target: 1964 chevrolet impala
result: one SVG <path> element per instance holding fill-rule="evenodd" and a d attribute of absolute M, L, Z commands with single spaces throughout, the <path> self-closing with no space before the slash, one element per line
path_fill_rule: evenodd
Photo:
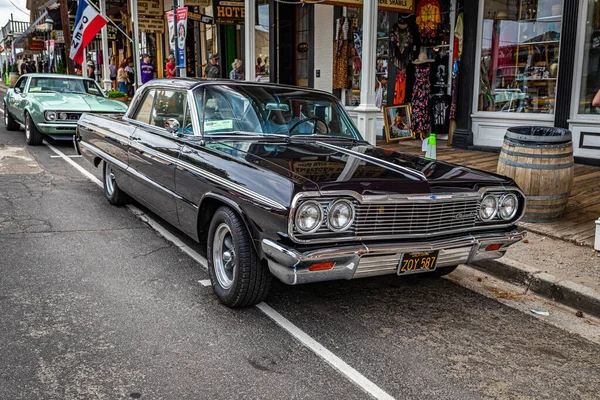
<path fill-rule="evenodd" d="M 116 206 L 134 198 L 196 240 L 207 245 L 209 272 L 215 293 L 222 302 L 230 307 L 246 306 L 261 302 L 267 295 L 272 275 L 288 285 L 389 274 L 400 275 L 422 273 L 437 277 L 450 273 L 461 263 L 501 257 L 509 246 L 524 237 L 515 227 L 524 210 L 525 197 L 512 180 L 467 168 L 374 147 L 364 141 L 339 102 L 328 93 L 286 86 L 223 81 L 177 80 L 157 80 L 141 88 L 123 118 L 87 114 L 79 121 L 75 145 L 87 159 L 104 170 L 104 192 L 109 201 Z"/>

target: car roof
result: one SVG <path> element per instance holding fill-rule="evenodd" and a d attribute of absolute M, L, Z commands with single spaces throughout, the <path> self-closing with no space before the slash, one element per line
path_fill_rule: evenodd
<path fill-rule="evenodd" d="M 29 73 L 25 75 L 23 75 L 27 77 L 46 78 L 59 78 L 66 79 L 64 78 L 73 79 L 91 79 L 89 78 L 85 78 L 81 76 L 75 75 L 60 74 L 42 73 Z"/>
<path fill-rule="evenodd" d="M 266 87 L 309 91 L 332 96 L 332 94 L 328 92 L 310 88 L 288 85 L 266 82 L 257 82 L 223 79 L 189 78 L 168 78 L 166 79 L 156 79 L 147 83 L 146 86 L 167 86 L 176 87 L 182 89 L 194 89 L 203 86 L 221 85 L 234 86 L 245 86 Z"/>

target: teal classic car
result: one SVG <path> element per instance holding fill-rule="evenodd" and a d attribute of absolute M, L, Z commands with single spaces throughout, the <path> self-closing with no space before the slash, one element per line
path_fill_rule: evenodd
<path fill-rule="evenodd" d="M 45 134 L 56 140 L 66 139 L 71 140 L 76 131 L 77 123 L 83 113 L 98 113 L 121 114 L 127 112 L 127 107 L 124 103 L 106 98 L 105 94 L 94 80 L 77 76 L 53 74 L 28 74 L 21 77 L 15 84 L 14 88 L 9 89 L 4 100 L 4 120 L 7 130 L 18 130 L 22 124 L 25 128 L 26 140 L 29 145 L 41 145 Z"/>

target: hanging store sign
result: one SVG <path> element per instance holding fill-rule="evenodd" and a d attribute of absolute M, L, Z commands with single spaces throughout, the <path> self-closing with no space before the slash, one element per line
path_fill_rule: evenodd
<path fill-rule="evenodd" d="M 297 44 L 297 51 L 300 53 L 304 53 L 308 52 L 309 48 L 309 44 L 305 42 L 304 42 Z"/>
<path fill-rule="evenodd" d="M 181 7 L 176 10 L 177 22 L 175 25 L 175 12 L 173 10 L 166 12 L 166 16 L 168 25 L 170 47 L 172 52 L 177 52 L 178 62 L 178 66 L 184 68 L 185 66 L 185 45 L 187 34 L 187 25 L 188 11 L 187 7 Z M 177 50 L 176 47 L 176 42 L 175 35 L 177 35 Z"/>
<path fill-rule="evenodd" d="M 150 33 L 164 33 L 165 29 L 164 28 L 164 20 L 161 18 L 140 18 L 138 21 L 138 27 L 141 32 Z"/>
<path fill-rule="evenodd" d="M 398 12 L 410 12 L 414 11 L 414 0 L 378 0 L 378 9 L 382 10 Z M 358 8 L 363 8 L 363 0 L 327 0 L 322 2 L 319 2 L 319 4 L 326 4 Z M 306 1 L 310 3 L 310 0 Z"/>
<path fill-rule="evenodd" d="M 209 7 L 210 5 L 210 0 L 184 0 L 185 7 L 186 6 L 205 7 Z"/>
<path fill-rule="evenodd" d="M 150 1 L 146 0 L 137 0 L 138 14 L 139 17 L 162 17 L 164 11 L 163 4 L 163 0 L 154 0 Z"/>
<path fill-rule="evenodd" d="M 61 30 L 53 30 L 52 33 L 52 37 L 54 37 L 56 41 L 57 44 L 63 44 L 65 43 L 64 36 L 64 32 Z"/>
<path fill-rule="evenodd" d="M 244 25 L 245 14 L 244 1 L 226 0 L 213 0 L 214 11 L 213 12 L 216 24 L 229 25 Z"/>

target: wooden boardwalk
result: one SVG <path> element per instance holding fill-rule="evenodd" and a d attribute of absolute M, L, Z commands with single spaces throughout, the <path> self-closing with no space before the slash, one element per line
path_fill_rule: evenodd
<path fill-rule="evenodd" d="M 533 232 L 587 246 L 593 247 L 595 238 L 595 220 L 600 218 L 600 167 L 582 165 L 576 164 L 574 184 L 564 216 L 560 221 L 549 223 L 520 223 L 519 225 Z M 438 141 L 437 158 L 444 161 L 458 164 L 490 172 L 496 172 L 499 154 L 495 153 L 460 150 L 447 147 L 445 141 Z M 404 152 L 418 154 L 423 154 L 420 150 L 420 141 L 407 141 L 391 144 L 382 143 L 378 146 Z"/>

